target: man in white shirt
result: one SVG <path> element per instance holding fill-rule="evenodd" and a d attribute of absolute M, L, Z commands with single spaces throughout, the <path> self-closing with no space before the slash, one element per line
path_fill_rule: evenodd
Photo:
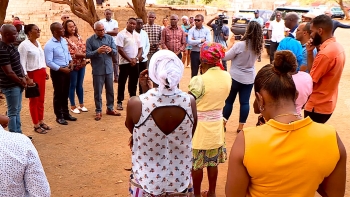
<path fill-rule="evenodd" d="M 122 103 L 124 98 L 125 84 L 129 76 L 128 85 L 128 89 L 130 97 L 136 96 L 137 85 L 139 76 L 139 62 L 142 56 L 142 46 L 141 41 L 140 34 L 135 31 L 136 23 L 136 18 L 129 18 L 128 21 L 127 26 L 125 29 L 118 33 L 117 38 L 117 46 L 119 54 L 120 72 L 118 83 L 117 108 L 117 110 L 123 110 Z"/>
<path fill-rule="evenodd" d="M 271 40 L 270 45 L 270 63 L 272 63 L 274 59 L 274 54 L 278 47 L 280 41 L 285 37 L 285 33 L 287 30 L 287 29 L 284 22 L 281 18 L 282 16 L 281 12 L 277 11 L 275 14 L 276 19 L 273 22 L 272 20 L 268 29 L 268 36 L 270 39 Z"/>
<path fill-rule="evenodd" d="M 0 151 L 1 158 L 0 163 L 1 174 L 0 179 L 0 196 L 32 196 L 49 197 L 51 193 L 49 184 L 42 165 L 37 151 L 29 138 L 22 134 L 9 132 L 4 129 L 7 125 L 9 120 L 6 116 L 0 115 L 0 142 L 1 146 Z"/>
<path fill-rule="evenodd" d="M 139 18 L 136 20 L 137 22 L 135 30 L 137 32 L 140 34 L 142 49 L 142 55 L 139 61 L 139 73 L 140 73 L 147 68 L 147 63 L 148 59 L 147 56 L 149 52 L 150 48 L 150 44 L 149 40 L 148 33 L 142 29 L 144 24 L 142 19 L 140 18 Z M 139 94 L 142 94 L 142 92 L 140 84 L 139 85 Z"/>
<path fill-rule="evenodd" d="M 104 25 L 106 33 L 105 31 L 105 33 L 113 37 L 113 39 L 116 45 L 116 39 L 118 32 L 118 23 L 116 20 L 112 19 L 113 12 L 109 9 L 106 9 L 104 13 L 104 14 L 106 18 L 100 20 Z M 114 82 L 117 83 L 118 81 L 119 74 L 118 65 L 118 53 L 111 59 L 113 60 L 114 78 Z"/>

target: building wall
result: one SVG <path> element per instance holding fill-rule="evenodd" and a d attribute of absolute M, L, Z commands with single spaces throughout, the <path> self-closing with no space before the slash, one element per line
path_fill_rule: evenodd
<path fill-rule="evenodd" d="M 60 18 L 63 13 L 69 13 L 71 18 L 76 24 L 78 26 L 79 34 L 85 39 L 89 37 L 94 34 L 93 30 L 88 23 L 77 17 L 71 13 L 69 6 L 47 2 L 43 0 L 10 0 L 5 21 L 11 22 L 13 16 L 17 16 L 26 24 L 36 24 L 41 30 L 41 36 L 39 40 L 42 45 L 43 45 L 50 39 L 52 35 L 49 29 L 50 24 L 54 22 L 62 22 Z M 205 16 L 205 20 L 209 20 L 215 16 L 213 15 L 207 16 L 205 9 L 200 9 L 188 10 L 184 9 L 174 10 L 169 8 L 153 7 L 147 7 L 147 11 L 154 11 L 157 16 L 156 20 L 156 24 L 161 24 L 162 19 L 173 14 L 177 14 L 180 18 L 184 15 L 190 16 L 194 16 L 197 14 L 201 14 Z M 119 29 L 125 28 L 127 21 L 128 17 L 136 17 L 136 15 L 132 9 L 124 6 L 110 8 L 114 11 L 114 18 L 118 21 L 119 25 Z M 103 14 L 105 7 L 104 9 L 98 8 L 97 11 L 100 18 L 104 18 Z M 117 1 L 122 1 L 120 0 L 114 0 Z M 179 20 L 179 25 L 181 22 Z"/>

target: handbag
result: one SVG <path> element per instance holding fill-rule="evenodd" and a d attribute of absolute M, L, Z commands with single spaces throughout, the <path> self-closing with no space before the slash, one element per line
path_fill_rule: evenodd
<path fill-rule="evenodd" d="M 33 83 L 35 84 L 31 86 L 27 86 L 25 89 L 25 97 L 28 98 L 32 98 L 39 97 L 40 95 L 40 93 L 39 88 L 37 83 Z"/>

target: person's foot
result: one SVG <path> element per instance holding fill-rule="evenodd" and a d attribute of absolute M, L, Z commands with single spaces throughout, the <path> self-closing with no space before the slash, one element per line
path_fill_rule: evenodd
<path fill-rule="evenodd" d="M 79 108 L 77 109 L 83 112 L 88 112 L 88 109 L 84 106 L 81 107 L 81 106 L 76 107 Z"/>
<path fill-rule="evenodd" d="M 117 110 L 123 110 L 123 108 L 122 103 L 118 103 L 117 106 Z"/>
<path fill-rule="evenodd" d="M 51 130 L 51 126 L 50 128 L 47 124 L 44 123 L 40 123 L 39 126 L 44 129 L 47 130 Z"/>
<path fill-rule="evenodd" d="M 121 116 L 121 114 L 115 110 L 107 110 L 106 113 L 108 115 L 117 116 Z"/>
<path fill-rule="evenodd" d="M 76 107 L 70 109 L 71 112 L 76 114 L 80 114 L 80 110 Z"/>
<path fill-rule="evenodd" d="M 32 140 L 34 139 L 30 136 L 26 136 L 31 140 Z"/>
<path fill-rule="evenodd" d="M 96 122 L 97 121 L 101 120 L 102 114 L 100 113 L 96 113 L 95 118 Z"/>
<path fill-rule="evenodd" d="M 78 119 L 74 117 L 69 114 L 66 116 L 64 116 L 64 120 L 75 121 Z"/>
<path fill-rule="evenodd" d="M 62 125 L 68 125 L 68 123 L 65 119 L 61 118 L 57 118 L 56 121 L 58 123 Z"/>
<path fill-rule="evenodd" d="M 34 126 L 34 131 L 40 134 L 45 134 L 48 132 L 46 130 L 39 126 L 37 127 Z"/>

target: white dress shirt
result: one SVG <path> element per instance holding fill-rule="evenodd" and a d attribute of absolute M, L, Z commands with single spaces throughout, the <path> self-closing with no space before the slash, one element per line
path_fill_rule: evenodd
<path fill-rule="evenodd" d="M 30 40 L 25 40 L 19 45 L 18 50 L 20 54 L 20 61 L 23 68 L 24 74 L 27 75 L 27 71 L 32 71 L 37 70 L 42 68 L 46 68 L 46 65 L 44 52 L 39 42 L 37 40 L 38 47 L 33 44 Z"/>
<path fill-rule="evenodd" d="M 108 22 L 106 19 L 101 19 L 100 22 L 101 22 L 105 25 L 104 26 L 106 32 L 109 31 L 113 31 L 113 29 L 118 28 L 118 22 L 116 20 L 112 19 L 111 18 Z M 115 43 L 116 43 L 116 36 L 112 36 Z"/>
<path fill-rule="evenodd" d="M 289 30 L 285 27 L 285 25 L 284 20 L 280 20 L 278 23 L 275 19 L 273 22 L 272 20 L 268 29 L 272 31 L 271 40 L 273 42 L 277 42 L 279 43 L 284 37 L 285 39 L 285 31 Z"/>
<path fill-rule="evenodd" d="M 142 53 L 142 57 L 144 58 L 142 62 L 146 62 L 148 60 L 147 56 L 149 52 L 150 48 L 150 44 L 149 39 L 147 32 L 141 29 L 140 34 L 141 40 L 141 44 L 143 49 Z"/>
<path fill-rule="evenodd" d="M 130 58 L 136 58 L 136 57 L 138 53 L 138 49 L 142 47 L 140 36 L 141 35 L 134 30 L 133 33 L 131 33 L 125 29 L 121 31 L 120 31 L 117 36 L 116 43 L 117 47 L 123 47 L 123 49 L 126 55 Z M 119 56 L 119 64 L 126 64 L 130 63 L 120 55 Z"/>
<path fill-rule="evenodd" d="M 50 197 L 50 187 L 37 151 L 28 137 L 19 133 L 12 133 L 5 130 L 0 126 L 0 190 L 0 197 Z"/>

